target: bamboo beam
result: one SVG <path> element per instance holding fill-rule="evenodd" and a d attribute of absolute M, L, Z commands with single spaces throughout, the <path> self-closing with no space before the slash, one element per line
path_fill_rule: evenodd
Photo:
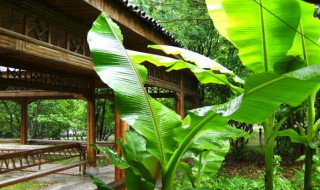
<path fill-rule="evenodd" d="M 73 93 L 85 94 L 87 91 L 87 89 L 71 88 L 72 87 L 62 86 L 58 86 L 47 84 L 37 83 L 28 81 L 14 80 L 10 79 L 0 78 L 0 83 L 6 84 L 10 86 L 22 87 L 27 88 L 25 87 L 41 89 L 45 90 L 54 91 L 68 92 Z"/>
<path fill-rule="evenodd" d="M 163 80 L 148 76 L 146 80 L 146 85 L 152 86 L 156 86 L 161 88 L 166 89 L 177 92 L 181 91 L 180 90 L 180 89 L 179 85 L 174 84 L 168 81 L 163 81 Z"/>
<path fill-rule="evenodd" d="M 21 90 L 16 91 L 0 91 L 0 99 L 4 100 L 23 99 L 27 98 L 34 99 L 84 99 L 84 97 L 82 94 L 78 93 L 72 93 L 53 91 L 33 90 Z"/>
<path fill-rule="evenodd" d="M 159 31 L 160 32 L 155 32 L 155 30 L 152 25 L 141 21 L 141 18 L 138 17 L 133 15 L 133 14 L 128 11 L 124 11 L 123 8 L 118 5 L 112 1 L 110 1 L 98 0 L 105 5 L 103 6 L 102 10 L 108 13 L 108 15 L 118 23 L 120 23 L 123 33 L 128 35 L 129 36 L 136 36 L 132 38 L 134 39 L 127 39 L 130 40 L 128 44 L 145 45 L 146 43 L 153 44 L 173 44 Z M 153 50 L 150 49 L 146 49 L 144 45 L 144 49 L 149 52 Z M 135 40 L 139 37 L 139 41 Z M 99 8 L 102 7 L 101 5 Z"/>
<path fill-rule="evenodd" d="M 21 34 L 15 32 L 4 28 L 0 28 L 0 34 L 3 40 L 4 40 L 9 42 L 6 47 L 3 43 L 1 47 L 9 49 L 21 51 L 25 51 L 28 53 L 32 53 L 34 54 L 33 52 L 29 52 L 27 48 L 27 45 L 32 46 L 36 46 L 40 48 L 39 50 L 47 50 L 52 53 L 50 54 L 56 55 L 53 60 L 57 60 L 62 62 L 66 62 L 76 66 L 84 69 L 88 69 L 92 71 L 92 60 L 91 58 L 84 55 L 79 54 L 57 46 L 41 41 L 38 40 L 25 35 Z M 68 60 L 67 57 L 75 57 L 78 61 L 77 63 L 71 61 L 73 60 Z M 41 57 L 47 56 L 49 55 L 39 54 L 35 54 Z M 53 58 L 51 57 L 49 56 L 49 58 Z"/>

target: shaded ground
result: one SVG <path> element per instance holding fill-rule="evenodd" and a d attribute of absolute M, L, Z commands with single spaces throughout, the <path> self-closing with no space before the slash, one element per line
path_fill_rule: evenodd
<path fill-rule="evenodd" d="M 228 177 L 231 177 L 235 175 L 240 176 L 246 178 L 260 178 L 264 176 L 264 170 L 265 170 L 264 166 L 259 166 L 258 167 L 256 163 L 242 162 L 239 162 L 235 163 L 228 163 L 224 165 L 221 169 L 221 172 Z M 298 165 L 293 165 L 289 166 L 282 166 L 283 171 L 282 172 L 283 176 L 289 179 L 291 179 L 295 174 L 297 170 L 301 170 L 302 166 Z"/>

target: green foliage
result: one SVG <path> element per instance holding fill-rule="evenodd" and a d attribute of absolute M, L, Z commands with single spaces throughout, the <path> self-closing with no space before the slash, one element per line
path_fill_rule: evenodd
<path fill-rule="evenodd" d="M 97 186 L 98 190 L 112 190 L 112 188 L 107 185 L 102 181 L 98 178 L 91 175 L 89 175 L 89 176 L 95 185 Z"/>
<path fill-rule="evenodd" d="M 312 177 L 311 182 L 314 188 L 315 187 L 320 187 L 320 156 L 318 151 L 317 153 L 313 155 L 313 161 L 314 165 L 312 169 L 313 173 Z M 302 170 L 296 171 L 297 172 L 295 176 L 294 177 L 294 183 L 297 187 L 302 188 L 301 186 L 302 186 L 304 179 L 305 165 L 303 165 Z M 296 160 L 298 161 L 304 161 L 306 157 L 307 156 L 303 155 Z"/>
<path fill-rule="evenodd" d="M 237 75 L 244 79 L 250 72 L 241 63 L 238 57 L 238 51 L 230 42 L 220 35 L 216 29 L 212 24 L 212 22 L 206 10 L 206 5 L 204 0 L 167 0 L 155 1 L 135 0 L 131 0 L 131 2 L 136 4 L 149 15 L 154 18 L 166 29 L 182 42 L 185 47 L 190 50 L 201 54 L 211 58 L 225 67 L 232 70 Z M 231 90 L 223 85 L 215 84 L 208 84 L 199 88 L 203 91 L 200 104 L 203 106 L 221 104 L 233 97 Z M 166 10 L 170 10 L 170 15 Z"/>
<path fill-rule="evenodd" d="M 238 82 L 242 82 L 242 80 L 227 69 L 221 65 L 213 61 L 206 57 L 200 55 L 193 52 L 190 56 L 186 56 L 190 51 L 179 48 L 168 46 L 150 46 L 153 47 L 158 47 L 162 49 L 167 53 L 172 54 L 180 54 L 181 50 L 184 57 L 185 61 L 179 60 L 167 57 L 139 52 L 133 51 L 127 51 L 130 57 L 134 63 L 139 64 L 147 61 L 157 66 L 163 66 L 168 68 L 167 71 L 177 70 L 188 69 L 193 72 L 199 81 L 204 84 L 212 83 L 217 84 L 221 84 L 229 86 L 233 91 L 240 93 L 242 89 L 230 83 L 225 74 L 229 74 L 234 76 Z M 195 65 L 187 62 L 186 61 L 195 61 L 196 59 L 198 64 Z M 212 70 L 217 72 L 218 73 L 212 72 Z M 204 62 L 207 64 L 200 64 Z"/>
<path fill-rule="evenodd" d="M 127 172 L 128 184 L 133 185 L 134 180 L 148 189 L 153 188 L 157 180 L 149 169 L 141 161 L 145 157 L 138 157 L 134 152 L 138 150 L 146 153 L 161 163 L 163 189 L 171 189 L 175 173 L 179 167 L 181 159 L 190 156 L 195 162 L 195 169 L 201 177 L 205 173 L 205 169 L 209 169 L 211 174 L 218 168 L 215 161 L 221 161 L 217 155 L 224 157 L 226 151 L 222 148 L 216 149 L 224 141 L 235 136 L 244 135 L 225 127 L 230 119 L 250 123 L 264 122 L 266 151 L 266 163 L 267 189 L 273 189 L 273 143 L 279 130 L 289 115 L 285 115 L 275 126 L 273 115 L 281 104 L 287 104 L 294 107 L 298 106 L 311 94 L 319 89 L 320 71 L 320 65 L 315 65 L 304 68 L 297 66 L 283 67 L 283 64 L 275 66 L 277 73 L 273 72 L 273 66 L 277 63 L 291 64 L 292 60 L 285 59 L 292 45 L 296 31 L 287 31 L 283 28 L 289 26 L 280 21 L 272 12 L 282 15 L 280 20 L 290 22 L 289 27 L 298 27 L 300 15 L 294 15 L 279 11 L 284 9 L 289 5 L 287 0 L 278 4 L 267 1 L 263 2 L 263 6 L 255 1 L 251 4 L 246 1 L 238 7 L 228 1 L 214 1 L 219 4 L 216 6 L 209 1 L 208 8 L 222 8 L 217 12 L 210 12 L 211 15 L 218 14 L 223 21 L 219 20 L 215 23 L 221 33 L 239 47 L 244 63 L 256 73 L 247 78 L 244 87 L 244 93 L 222 105 L 201 108 L 193 111 L 180 124 L 175 114 L 166 111 L 165 107 L 155 101 L 147 95 L 143 87 L 146 75 L 145 68 L 132 63 L 121 43 L 117 40 L 119 33 L 113 31 L 113 24 L 107 24 L 112 21 L 103 13 L 97 20 L 89 33 L 89 42 L 96 70 L 104 82 L 115 90 L 118 109 L 123 120 L 130 124 L 137 133 L 143 137 L 134 147 L 119 141 L 123 151 L 128 153 L 124 155 L 125 160 L 130 162 Z M 207 66 L 200 64 L 193 65 L 185 62 L 168 58 L 158 57 L 148 54 L 138 53 L 133 62 L 141 62 L 147 60 L 158 65 L 166 65 L 169 70 L 173 68 L 177 70 L 187 68 L 197 75 L 197 70 Z M 209 70 L 205 70 L 200 73 L 207 73 L 199 77 L 199 81 L 222 82 L 228 85 L 237 93 L 242 93 L 242 88 L 231 85 L 227 80 L 221 80 L 224 75 L 211 77 L 216 74 Z M 249 17 L 258 13 L 257 19 L 245 26 L 242 21 L 236 21 L 240 14 L 244 13 Z M 247 41 L 239 33 L 243 30 L 249 32 Z M 188 52 L 193 59 L 183 58 L 190 60 L 198 60 L 200 56 Z M 296 11 L 300 5 L 294 1 L 293 5 Z M 165 114 L 171 122 L 161 119 Z M 184 171 L 189 171 L 186 165 L 182 164 Z M 278 44 L 280 48 L 273 48 L 274 44 Z M 136 145 L 146 144 L 145 148 Z M 266 26 L 267 24 L 277 26 L 273 27 Z M 208 164 L 213 161 L 212 167 Z M 135 142 L 129 135 L 128 138 Z M 217 136 L 213 141 L 212 136 Z M 139 137 L 134 139 L 139 141 Z M 317 129 L 318 125 L 313 128 Z M 132 56 L 132 52 L 128 53 Z"/>
<path fill-rule="evenodd" d="M 148 96 L 144 90 L 143 83 L 146 76 L 145 69 L 141 66 L 132 64 L 125 51 L 121 43 L 117 39 L 119 34 L 113 32 L 113 28 L 107 24 L 112 21 L 106 15 L 102 14 L 94 24 L 92 29 L 89 33 L 88 38 L 96 70 L 102 79 L 115 91 L 116 95 L 117 109 L 122 119 L 132 126 L 133 129 L 144 137 L 142 138 L 130 138 L 134 133 L 127 133 L 126 138 L 131 140 L 134 146 L 122 143 L 122 140 L 118 141 L 122 148 L 126 162 L 131 166 L 127 168 L 127 178 L 126 183 L 130 189 L 133 182 L 138 182 L 148 188 L 153 188 L 157 179 L 159 170 L 154 166 L 160 162 L 163 175 L 163 188 L 167 188 L 171 187 L 172 183 L 179 161 L 189 147 L 194 151 L 201 152 L 205 149 L 208 151 L 212 151 L 217 155 L 221 152 L 221 148 L 215 148 L 217 143 L 220 147 L 224 146 L 217 141 L 215 145 L 212 140 L 205 134 L 216 135 L 219 140 L 224 141 L 230 138 L 234 138 L 238 135 L 234 133 L 237 129 L 224 127 L 228 120 L 223 118 L 216 113 L 216 109 L 209 110 L 205 108 L 204 110 L 198 110 L 191 114 L 192 122 L 184 122 L 187 127 L 182 128 L 179 134 L 172 138 L 174 129 L 181 126 L 178 116 L 173 112 Z M 138 152 L 148 157 L 136 157 Z M 176 147 L 179 142 L 179 147 L 175 152 L 174 149 Z M 216 128 L 209 128 L 213 123 Z M 141 145 L 146 143 L 146 149 Z M 209 111 L 209 115 L 202 115 Z M 100 44 L 109 44 L 107 47 Z M 214 166 L 216 171 L 218 166 Z M 146 141 L 142 140 L 146 137 Z M 114 52 L 115 48 L 118 51 Z M 137 144 L 133 143 L 137 141 Z M 202 147 L 206 143 L 208 144 Z"/>
<path fill-rule="evenodd" d="M 287 29 L 283 29 L 289 27 L 284 23 L 289 23 L 290 27 L 295 29 L 298 27 L 300 18 L 300 9 L 298 1 L 284 0 L 276 3 L 272 1 L 254 1 L 212 0 L 207 0 L 209 14 L 220 34 L 233 43 L 239 50 L 239 56 L 245 66 L 255 72 L 262 72 L 273 71 L 273 65 L 287 55 L 288 50 L 291 48 L 295 34 L 296 34 L 295 30 Z M 290 7 L 290 11 L 285 11 L 284 7 Z M 291 13 L 295 11 L 295 15 Z M 245 36 L 238 34 L 245 34 Z"/>
<path fill-rule="evenodd" d="M 85 103 L 81 101 L 71 100 L 41 100 L 30 104 L 28 108 L 30 125 L 29 130 L 30 138 L 40 139 L 44 138 L 57 139 L 61 139 L 65 132 L 68 138 L 69 134 L 70 136 L 69 131 L 73 131 L 75 133 L 82 133 L 81 137 L 86 130 L 86 108 Z"/>
<path fill-rule="evenodd" d="M 50 183 L 42 182 L 40 182 L 36 180 L 28 180 L 30 181 L 23 182 L 16 184 L 1 188 L 3 190 L 39 190 L 47 188 L 49 185 L 50 187 Z"/>
<path fill-rule="evenodd" d="M 259 190 L 264 188 L 264 185 L 263 180 L 259 179 L 253 179 L 245 178 L 237 176 L 231 177 L 232 178 L 227 178 L 223 176 L 216 178 L 211 180 L 206 183 L 208 184 L 204 184 L 202 189 L 207 189 L 226 190 L 242 189 Z"/>
<path fill-rule="evenodd" d="M 128 162 L 118 155 L 115 151 L 110 149 L 111 148 L 105 147 L 104 147 L 97 145 L 93 144 L 90 146 L 92 146 L 97 150 L 99 150 L 108 155 L 108 159 L 111 163 L 115 165 L 119 168 L 121 169 L 125 169 L 129 167 L 129 166 Z"/>
<path fill-rule="evenodd" d="M 0 129 L 1 127 L 0 136 L 2 138 L 16 138 L 20 136 L 20 110 L 19 105 L 11 101 L 8 101 L 2 100 L 0 104 Z"/>
<path fill-rule="evenodd" d="M 39 139 L 54 139 L 58 140 L 62 139 L 71 140 L 85 140 L 87 123 L 87 109 L 86 102 L 79 100 L 39 100 L 28 105 L 28 138 Z M 20 105 L 14 102 L 4 100 L 0 102 L 0 124 L 1 128 L 0 135 L 1 138 L 20 138 L 20 119 L 21 111 Z M 106 100 L 96 100 L 97 140 L 107 140 L 114 130 L 114 124 L 113 103 Z"/>
<path fill-rule="evenodd" d="M 113 23 L 109 17 L 102 14 L 96 21 L 89 33 L 88 38 L 93 60 L 95 64 L 95 69 L 102 80 L 110 86 L 115 92 L 116 97 L 117 109 L 122 120 L 131 125 L 133 129 L 147 138 L 147 146 L 149 151 L 158 158 L 163 166 L 167 163 L 171 149 L 175 147 L 175 143 L 172 138 L 173 129 L 180 125 L 180 117 L 171 110 L 163 106 L 152 98 L 147 94 L 143 85 L 146 78 L 146 68 L 139 66 L 134 66 L 128 56 L 120 41 L 118 41 L 118 34 L 114 33 L 113 28 L 109 26 L 109 23 Z M 110 44 L 107 46 L 103 45 L 105 44 Z"/>
<path fill-rule="evenodd" d="M 114 134 L 115 119 L 114 118 L 114 102 L 110 101 L 106 99 L 98 99 L 95 101 L 96 105 L 96 114 L 95 112 L 96 118 L 96 122 L 97 140 L 100 141 L 104 141 L 109 140 L 109 137 Z"/>
<path fill-rule="evenodd" d="M 190 184 L 185 181 L 179 181 L 177 184 L 176 189 L 193 190 L 231 190 L 237 189 L 254 190 L 258 190 L 265 189 L 264 181 L 261 176 L 259 179 L 253 178 L 247 178 L 235 175 L 228 177 L 227 177 L 223 175 L 216 177 L 217 178 L 210 179 L 202 183 L 199 187 L 195 188 L 193 188 Z M 281 176 L 277 176 L 275 180 L 275 189 L 278 190 L 288 190 L 297 189 L 296 183 L 293 183 L 289 180 Z"/>

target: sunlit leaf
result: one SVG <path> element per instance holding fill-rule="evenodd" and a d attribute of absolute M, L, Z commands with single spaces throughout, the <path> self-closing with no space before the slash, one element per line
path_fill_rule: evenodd
<path fill-rule="evenodd" d="M 222 108 L 222 115 L 229 116 L 234 120 L 250 123 L 260 123 L 266 118 L 271 116 L 278 106 L 282 104 L 287 104 L 294 107 L 299 105 L 313 92 L 320 88 L 320 65 L 309 66 L 283 75 L 279 75 L 274 73 L 260 73 L 251 75 L 246 81 L 244 94 L 239 96 L 231 101 Z"/>
<path fill-rule="evenodd" d="M 298 134 L 295 130 L 291 129 L 288 129 L 280 131 L 277 133 L 277 136 L 285 136 L 290 138 L 292 142 L 296 143 L 307 144 L 308 144 L 308 141 L 306 136 L 302 136 Z"/>
<path fill-rule="evenodd" d="M 144 83 L 147 71 L 140 66 L 135 67 L 132 63 L 120 41 L 118 39 L 116 33 L 110 25 L 113 25 L 111 20 L 106 14 L 102 13 L 94 23 L 88 35 L 88 40 L 94 64 L 94 67 L 101 79 L 104 82 L 115 91 L 117 109 L 122 120 L 128 124 L 147 139 L 147 148 L 150 153 L 160 160 L 162 164 L 166 163 L 170 155 L 171 149 L 177 145 L 172 138 L 172 130 L 176 127 L 181 125 L 180 117 L 175 113 L 150 97 L 146 92 L 144 87 Z"/>
<path fill-rule="evenodd" d="M 91 175 L 88 176 L 93 180 L 93 183 L 97 186 L 98 190 L 113 190 L 113 189 L 103 182 L 103 181 L 96 177 Z"/>
<path fill-rule="evenodd" d="M 228 85 L 234 91 L 239 93 L 243 92 L 241 88 L 235 86 L 229 82 L 225 74 L 217 73 L 216 73 L 211 70 L 207 70 L 200 67 L 184 61 L 168 57 L 151 54 L 140 52 L 135 51 L 127 50 L 128 53 L 133 62 L 139 64 L 144 62 L 147 61 L 157 66 L 163 66 L 168 68 L 167 71 L 187 69 L 194 73 L 194 74 L 197 78 L 202 84 L 206 84 L 210 83 Z M 241 78 L 240 80 L 237 82 L 241 82 Z"/>
<path fill-rule="evenodd" d="M 130 167 L 129 163 L 121 157 L 118 153 L 111 149 L 107 147 L 103 147 L 98 145 L 93 144 L 95 145 L 90 145 L 92 146 L 97 150 L 99 150 L 104 153 L 107 154 L 108 158 L 109 161 L 116 166 L 121 169 L 125 169 L 129 167 Z"/>
<path fill-rule="evenodd" d="M 296 35 L 294 41 L 293 46 L 289 52 L 287 53 L 290 55 L 296 56 L 300 56 L 300 58 L 305 60 L 307 66 L 308 65 L 320 64 L 320 44 L 318 41 L 320 28 L 320 24 L 319 20 L 311 16 L 313 13 L 314 9 L 314 5 L 301 1 L 299 1 L 301 8 L 301 18 L 299 27 L 298 27 Z"/>
<path fill-rule="evenodd" d="M 295 0 L 260 0 L 206 0 L 209 14 L 220 34 L 224 35 L 229 40 L 239 49 L 239 56 L 245 66 L 255 72 L 273 71 L 273 65 L 277 62 L 281 60 L 287 55 L 287 51 L 291 48 L 296 31 L 299 24 L 300 16 L 300 8 L 299 3 Z"/>

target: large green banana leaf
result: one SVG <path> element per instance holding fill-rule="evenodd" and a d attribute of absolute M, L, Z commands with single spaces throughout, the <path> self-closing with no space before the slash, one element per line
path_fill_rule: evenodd
<path fill-rule="evenodd" d="M 220 169 L 223 162 L 227 153 L 229 152 L 230 145 L 230 141 L 228 140 L 224 140 L 226 141 L 219 141 L 221 142 L 221 146 L 220 147 L 218 146 L 216 147 L 217 151 L 211 150 L 207 150 L 202 152 L 200 156 L 195 157 L 195 164 L 192 170 L 195 176 L 197 176 L 198 186 L 200 182 L 208 180 L 214 178 Z"/>
<path fill-rule="evenodd" d="M 132 63 L 119 39 L 117 30 L 115 30 L 111 20 L 106 14 L 102 13 L 94 23 L 88 35 L 88 40 L 94 64 L 94 67 L 101 79 L 104 82 L 115 91 L 116 101 L 116 106 L 122 120 L 132 126 L 136 131 L 144 136 L 147 140 L 147 150 L 160 161 L 164 165 L 166 164 L 172 150 L 176 147 L 176 142 L 172 139 L 173 129 L 181 125 L 181 118 L 174 112 L 153 99 L 147 94 L 144 87 L 144 83 L 147 73 L 145 68 L 135 67 Z"/>
<path fill-rule="evenodd" d="M 239 55 L 241 60 L 246 67 L 255 72 L 261 72 L 272 71 L 275 63 L 282 60 L 286 56 L 289 49 L 291 48 L 297 28 L 299 24 L 300 14 L 300 8 L 299 3 L 295 0 L 210 0 L 206 0 L 209 14 L 220 34 L 227 38 L 230 41 L 239 49 Z"/>
<path fill-rule="evenodd" d="M 156 182 L 158 177 L 161 170 L 161 166 L 159 161 L 147 151 L 146 144 L 147 143 L 145 138 L 138 134 L 133 131 L 126 131 L 125 136 L 126 143 L 123 142 L 122 139 L 118 139 L 118 143 L 120 146 L 123 153 L 124 158 L 130 165 L 130 167 L 126 169 L 127 176 L 125 182 L 126 186 L 128 190 L 133 190 L 140 189 L 139 186 L 143 186 L 145 190 L 146 189 L 150 189 L 150 190 L 154 189 L 154 185 Z"/>
<path fill-rule="evenodd" d="M 229 150 L 230 144 L 229 139 L 235 139 L 241 137 L 248 137 L 248 133 L 244 131 L 227 125 L 230 118 L 225 118 L 218 116 L 214 119 L 212 119 L 202 126 L 201 130 L 197 134 L 188 149 L 188 152 L 192 152 L 192 154 L 185 153 L 188 155 L 183 157 L 185 158 L 189 156 L 195 160 L 195 164 L 192 169 L 197 176 L 197 183 L 203 180 L 213 177 L 220 168 L 225 156 Z M 215 110 L 215 108 L 220 106 L 210 106 L 191 110 L 189 111 L 189 115 L 183 121 L 183 128 L 175 129 L 175 137 L 178 142 L 182 142 L 185 138 L 196 125 L 203 120 L 207 112 L 211 112 Z M 200 154 L 201 156 L 201 161 L 200 158 Z"/>
<path fill-rule="evenodd" d="M 279 105 L 283 104 L 287 104 L 294 107 L 300 105 L 311 93 L 320 88 L 320 65 L 312 66 L 293 71 L 283 75 L 272 73 L 260 73 L 251 75 L 246 81 L 245 86 L 244 93 L 231 101 L 221 105 L 211 107 L 207 107 L 195 110 L 199 112 L 194 115 L 203 116 L 201 119 L 198 117 L 192 117 L 189 128 L 183 121 L 183 128 L 187 128 L 184 131 L 178 128 L 179 132 L 174 134 L 181 134 L 175 138 L 182 136 L 184 136 L 176 140 L 180 142 L 180 146 L 173 156 L 170 160 L 167 169 L 170 170 L 173 165 L 181 156 L 193 143 L 203 133 L 208 129 L 222 129 L 222 127 L 226 125 L 229 119 L 250 123 L 260 123 L 272 115 Z"/>
<path fill-rule="evenodd" d="M 92 146 L 97 150 L 101 151 L 107 155 L 108 155 L 108 160 L 117 167 L 121 169 L 126 169 L 130 167 L 130 164 L 115 151 L 107 147 L 105 147 L 94 144 L 90 146 Z"/>
<path fill-rule="evenodd" d="M 314 5 L 303 1 L 298 1 L 300 2 L 301 10 L 301 18 L 299 27 L 298 27 L 294 42 L 292 49 L 288 52 L 289 55 L 298 56 L 305 60 L 307 66 L 308 65 L 320 64 L 320 42 L 319 44 L 318 39 L 320 36 L 319 32 L 320 30 L 320 21 L 312 16 L 313 14 L 314 9 Z"/>
<path fill-rule="evenodd" d="M 226 71 L 226 68 L 225 68 L 221 65 L 222 70 L 216 70 L 222 73 L 217 73 L 216 73 L 211 70 L 208 70 L 184 61 L 182 60 L 178 60 L 173 58 L 162 56 L 146 53 L 128 50 L 127 51 L 128 55 L 129 55 L 133 62 L 139 64 L 144 62 L 147 61 L 157 66 L 163 66 L 168 68 L 167 71 L 169 72 L 173 70 L 177 70 L 188 69 L 193 73 L 202 84 L 206 84 L 211 83 L 227 85 L 234 91 L 240 93 L 244 92 L 243 91 L 242 89 L 236 86 L 229 82 L 225 74 L 223 74 L 222 71 Z M 243 82 L 240 78 L 233 74 L 234 78 L 238 79 L 237 82 Z M 205 56 L 199 55 L 197 56 L 193 56 L 194 58 L 199 57 L 203 57 Z M 172 49 L 174 47 L 168 46 Z M 205 57 L 207 60 L 208 58 Z"/>
<path fill-rule="evenodd" d="M 202 69 L 209 69 L 217 73 L 223 74 L 227 74 L 232 76 L 234 80 L 235 81 L 239 83 L 244 83 L 244 81 L 230 70 L 225 67 L 217 62 L 205 56 L 195 52 L 182 48 L 172 46 L 164 45 L 149 45 L 148 47 L 155 49 L 161 50 L 167 54 L 176 55 L 180 55 L 185 61 L 193 63 Z"/>
<path fill-rule="evenodd" d="M 180 128 L 178 134 L 182 135 L 184 138 L 177 139 L 180 143 L 178 149 L 175 151 L 166 168 L 169 174 L 164 176 L 164 179 L 169 181 L 173 178 L 172 174 L 177 168 L 176 164 L 182 156 L 204 132 L 210 129 L 216 130 L 226 125 L 229 119 L 250 123 L 260 123 L 272 115 L 279 105 L 283 104 L 287 104 L 291 106 L 297 106 L 303 102 L 311 93 L 320 88 L 320 65 L 309 66 L 283 75 L 279 75 L 274 73 L 260 73 L 251 75 L 246 81 L 245 85 L 244 94 L 241 95 L 229 102 L 221 105 L 198 109 L 197 115 L 202 117 L 192 117 L 189 127 L 185 128 L 185 124 L 183 121 L 183 126 L 186 130 L 185 134 Z"/>
<path fill-rule="evenodd" d="M 299 1 L 301 8 L 301 15 L 300 24 L 295 37 L 294 43 L 292 49 L 287 53 L 290 55 L 297 56 L 300 58 L 302 58 L 307 66 L 310 65 L 320 64 L 320 43 L 318 43 L 319 34 L 320 28 L 320 24 L 319 20 L 313 17 L 314 5 L 307 3 L 303 1 Z M 289 136 L 293 142 L 298 143 L 308 144 L 307 137 L 306 135 L 300 135 L 292 129 L 282 131 L 278 132 L 278 136 Z M 313 133 L 312 136 L 316 136 L 317 130 L 311 130 L 311 126 L 308 132 Z M 309 145 L 312 146 L 312 144 Z"/>
<path fill-rule="evenodd" d="M 207 57 L 192 51 L 185 49 L 177 47 L 165 45 L 150 45 L 147 47 L 160 50 L 164 52 L 169 55 L 181 55 L 181 56 L 185 61 L 195 63 L 198 67 L 206 69 L 210 69 L 214 71 L 219 71 L 217 72 L 224 73 L 233 74 L 233 72 L 215 61 Z"/>
<path fill-rule="evenodd" d="M 239 96 L 227 104 L 226 103 L 222 113 L 226 116 L 229 115 L 234 120 L 253 124 L 262 122 L 266 118 L 271 116 L 280 104 L 287 104 L 293 107 L 300 105 L 312 93 L 320 88 L 320 65 L 315 65 L 293 71 L 283 75 L 279 75 L 274 73 L 260 73 L 251 75 L 246 81 L 245 85 L 244 94 Z M 227 106 L 227 111 L 224 110 Z"/>

